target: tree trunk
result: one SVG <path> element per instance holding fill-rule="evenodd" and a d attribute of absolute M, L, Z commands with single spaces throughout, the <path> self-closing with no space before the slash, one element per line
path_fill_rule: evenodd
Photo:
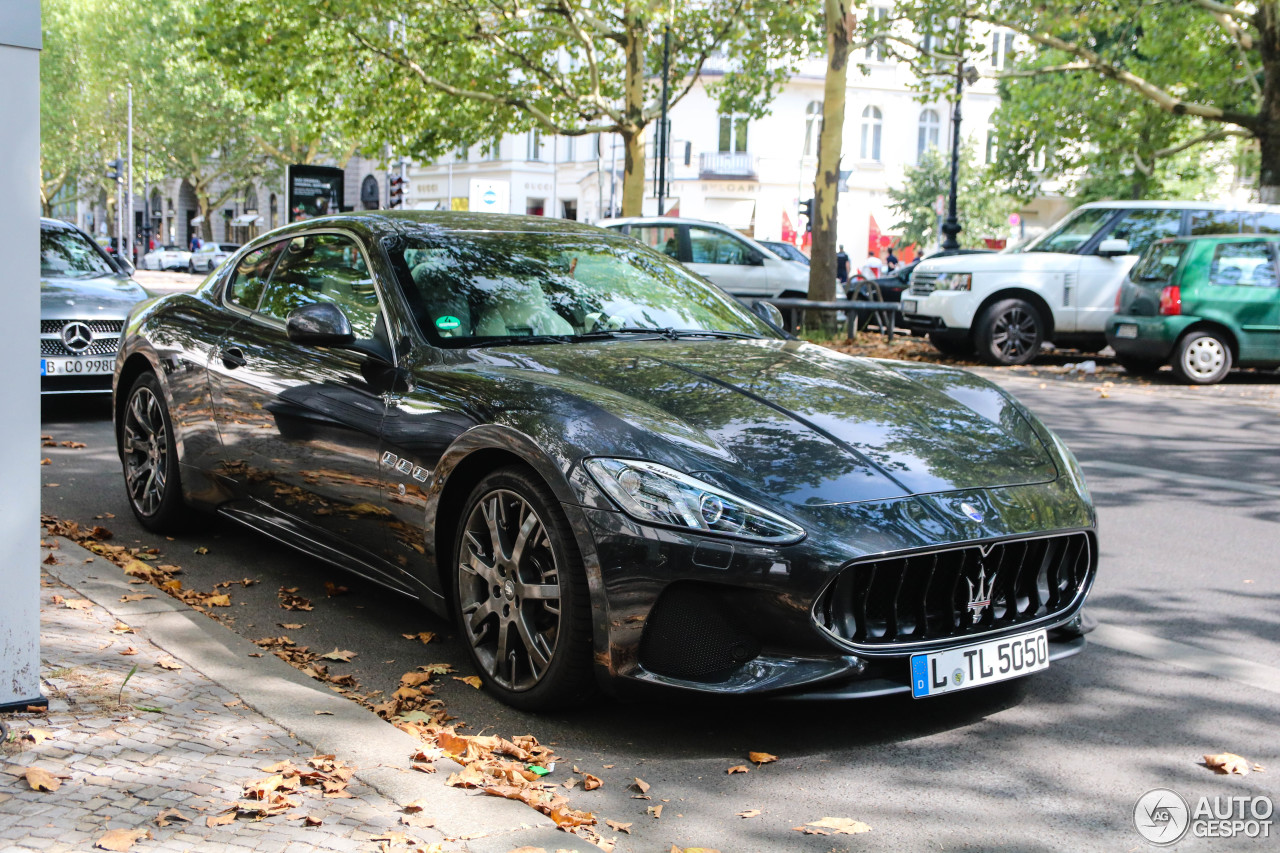
<path fill-rule="evenodd" d="M 819 142 L 817 173 L 814 186 L 809 298 L 813 300 L 832 300 L 836 295 L 836 225 L 839 175 L 842 150 L 849 41 L 854 22 L 848 0 L 823 0 L 828 44 L 828 59 L 825 77 L 822 124 Z M 835 317 L 827 313 L 827 317 L 833 323 Z"/>
<path fill-rule="evenodd" d="M 625 147 L 625 163 L 622 198 L 622 216 L 642 216 L 645 175 L 644 136 L 645 50 L 647 39 L 647 25 L 637 4 L 628 3 L 624 13 L 625 17 L 627 38 L 625 46 L 626 63 L 624 88 L 626 123 L 621 133 Z"/>
<path fill-rule="evenodd" d="M 1273 2 L 1257 3 L 1254 23 L 1259 32 L 1258 45 L 1263 73 L 1262 94 L 1257 127 L 1253 129 L 1259 145 L 1260 156 L 1259 201 L 1269 204 L 1280 204 L 1280 4 Z"/>

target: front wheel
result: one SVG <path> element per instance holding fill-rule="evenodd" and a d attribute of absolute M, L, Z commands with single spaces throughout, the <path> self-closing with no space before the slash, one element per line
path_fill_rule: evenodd
<path fill-rule="evenodd" d="M 131 389 L 123 413 L 120 441 L 120 449 L 130 507 L 140 523 L 153 532 L 172 532 L 180 529 L 187 518 L 188 510 L 183 500 L 176 446 L 172 424 L 158 378 L 149 372 L 138 377 Z"/>
<path fill-rule="evenodd" d="M 188 274 L 195 275 L 196 271 L 194 264 L 194 262 L 189 261 L 188 263 L 187 270 Z"/>
<path fill-rule="evenodd" d="M 456 623 L 487 689 L 504 703 L 526 710 L 545 711 L 579 704 L 594 692 L 589 596 L 582 560 L 565 514 L 549 488 L 528 468 L 513 466 L 490 473 L 473 489 L 464 509 L 454 545 L 454 606 Z"/>
<path fill-rule="evenodd" d="M 1212 331 L 1192 331 L 1179 340 L 1171 365 L 1176 376 L 1185 383 L 1201 385 L 1213 384 L 1221 381 L 1229 373 L 1232 363 L 1232 355 L 1230 347 L 1220 334 Z"/>
<path fill-rule="evenodd" d="M 984 312 L 977 327 L 976 343 L 978 355 L 987 363 L 1000 365 L 1020 365 L 1031 361 L 1039 352 L 1045 336 L 1045 322 L 1036 308 L 1024 300 L 1015 298 L 1002 300 L 992 305 Z"/>

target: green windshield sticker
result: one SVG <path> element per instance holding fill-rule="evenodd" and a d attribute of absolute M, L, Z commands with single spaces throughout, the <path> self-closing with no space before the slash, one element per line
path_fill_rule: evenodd
<path fill-rule="evenodd" d="M 456 329 L 460 327 L 461 323 L 460 319 L 454 316 L 445 315 L 436 319 L 435 324 L 438 329 L 447 331 Z"/>

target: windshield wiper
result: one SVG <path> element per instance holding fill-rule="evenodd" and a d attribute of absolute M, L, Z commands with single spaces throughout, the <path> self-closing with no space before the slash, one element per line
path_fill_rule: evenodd
<path fill-rule="evenodd" d="M 680 329 L 668 329 L 667 332 L 673 337 L 694 337 L 698 336 L 722 338 L 747 339 L 760 339 L 761 336 L 749 333 L 718 330 Z"/>
<path fill-rule="evenodd" d="M 636 334 L 643 334 L 663 337 L 672 340 L 684 337 L 703 337 L 726 338 L 759 339 L 760 336 L 747 333 L 716 330 L 687 329 L 632 327 L 624 327 L 617 329 L 608 329 L 589 332 L 574 336 L 574 340 L 588 340 L 606 338 L 617 335 Z"/>
<path fill-rule="evenodd" d="M 537 344 L 550 344 L 565 343 L 573 340 L 573 336 L 533 335 L 509 335 L 502 336 L 479 338 L 468 344 L 472 348 L 480 348 L 498 346 Z"/>

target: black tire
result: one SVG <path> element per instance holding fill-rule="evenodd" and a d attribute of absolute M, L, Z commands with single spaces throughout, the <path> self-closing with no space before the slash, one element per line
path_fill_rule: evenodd
<path fill-rule="evenodd" d="M 955 357 L 971 357 L 974 353 L 974 346 L 968 334 L 961 332 L 929 332 L 928 337 L 929 342 L 942 354 Z"/>
<path fill-rule="evenodd" d="M 1171 364 L 1174 374 L 1184 383 L 1200 385 L 1214 384 L 1221 381 L 1230 372 L 1232 364 L 1232 352 L 1229 343 L 1219 332 L 1208 330 L 1193 330 L 1182 337 L 1177 344 Z"/>
<path fill-rule="evenodd" d="M 511 466 L 489 473 L 474 487 L 463 509 L 453 548 L 453 602 L 456 625 L 487 691 L 508 705 L 528 711 L 547 711 L 580 705 L 595 692 L 590 603 L 584 566 L 568 521 L 556 497 L 536 473 L 523 466 Z"/>
<path fill-rule="evenodd" d="M 174 431 L 159 381 L 153 373 L 148 372 L 139 376 L 131 388 L 121 415 L 120 452 L 129 504 L 139 522 L 150 531 L 161 533 L 182 530 L 190 514 L 183 497 Z"/>
<path fill-rule="evenodd" d="M 976 327 L 975 346 L 978 356 L 987 363 L 998 365 L 1017 365 L 1026 364 L 1038 355 L 1045 337 L 1045 322 L 1037 308 L 1024 300 L 1013 298 L 994 303 L 982 315 Z"/>
<path fill-rule="evenodd" d="M 189 261 L 187 270 L 188 274 L 194 275 L 196 272 L 193 261 Z"/>
<path fill-rule="evenodd" d="M 1126 356 L 1116 355 L 1116 361 L 1130 374 L 1140 376 L 1152 375 L 1158 372 L 1162 366 L 1162 362 L 1144 359 L 1132 356 Z"/>

